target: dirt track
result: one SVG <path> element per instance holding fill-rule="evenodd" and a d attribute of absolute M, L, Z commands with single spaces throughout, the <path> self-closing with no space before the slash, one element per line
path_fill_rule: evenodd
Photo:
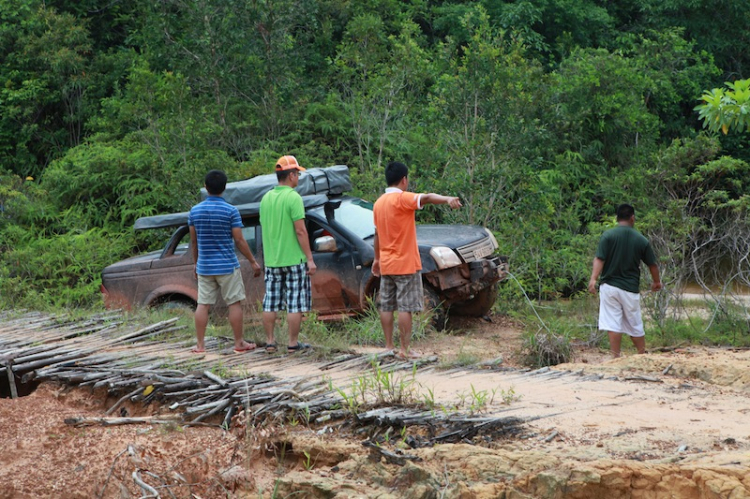
<path fill-rule="evenodd" d="M 531 373 L 493 369 L 418 370 L 417 381 L 423 390 L 432 389 L 437 404 L 468 410 L 472 392 L 496 393 L 493 402 L 482 407 L 482 414 L 511 415 L 531 419 L 522 437 L 480 446 L 450 445 L 411 450 L 395 441 L 383 447 L 421 457 L 424 464 L 393 464 L 372 461 L 349 426 L 306 426 L 283 421 L 252 427 L 239 423 L 230 434 L 217 429 L 150 426 L 72 428 L 62 422 L 67 416 L 100 416 L 113 402 L 93 393 L 45 385 L 28 397 L 0 402 L 0 498 L 57 497 L 112 497 L 140 497 L 144 491 L 135 484 L 134 472 L 160 489 L 162 497 L 284 497 L 296 492 L 296 497 L 437 497 L 497 497 L 512 490 L 520 497 L 750 497 L 750 427 L 747 423 L 750 406 L 750 352 L 696 348 L 609 360 L 602 351 L 578 352 L 576 358 L 584 362 Z M 477 322 L 466 327 L 458 335 L 444 336 L 416 346 L 445 360 L 459 352 L 479 352 L 484 359 L 505 357 L 501 366 L 513 367 L 512 353 L 518 346 L 518 331 L 511 327 Z M 259 352 L 247 355 L 245 369 L 280 376 L 320 376 L 319 363 L 302 360 L 275 373 L 272 359 Z M 326 371 L 333 383 L 344 388 L 362 372 Z M 620 471 L 610 484 L 605 477 L 614 467 Z M 547 485 L 550 476 L 558 476 L 564 485 Z M 512 393 L 519 398 L 506 403 L 501 394 Z M 134 415 L 143 410 L 134 406 L 126 408 Z M 650 477 L 646 486 L 635 478 Z M 463 469 L 470 460 L 473 472 Z M 436 492 L 420 496 L 422 489 Z M 146 412 L 166 410 L 149 407 Z"/>
<path fill-rule="evenodd" d="M 750 350 L 734 351 L 723 349 L 690 348 L 666 353 L 654 353 L 643 356 L 631 355 L 615 360 L 603 353 L 581 352 L 580 359 L 594 358 L 595 362 L 566 364 L 529 372 L 501 364 L 493 368 L 426 369 L 416 372 L 418 391 L 423 394 L 432 391 L 436 405 L 469 410 L 476 399 L 471 392 L 481 393 L 494 400 L 477 412 L 481 415 L 514 416 L 529 420 L 529 434 L 519 447 L 554 449 L 589 459 L 620 458 L 643 460 L 677 458 L 719 450 L 750 450 Z M 362 374 L 334 371 L 325 373 L 343 389 L 347 389 L 351 378 Z M 314 375 L 317 365 L 301 363 L 285 370 L 285 375 Z M 480 348 L 492 338 L 486 334 L 471 337 L 474 348 Z M 501 334 L 517 334 L 513 329 L 501 328 Z M 449 345 L 439 343 L 428 355 Z M 411 373 L 400 374 L 405 379 L 411 379 Z M 438 352 L 438 357 L 448 355 L 449 351 Z"/>

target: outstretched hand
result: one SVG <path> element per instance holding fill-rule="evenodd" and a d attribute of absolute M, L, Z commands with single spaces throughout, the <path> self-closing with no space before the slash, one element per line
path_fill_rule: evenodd
<path fill-rule="evenodd" d="M 462 204 L 459 197 L 450 197 L 448 201 L 448 204 L 451 208 L 456 209 L 462 207 Z"/>

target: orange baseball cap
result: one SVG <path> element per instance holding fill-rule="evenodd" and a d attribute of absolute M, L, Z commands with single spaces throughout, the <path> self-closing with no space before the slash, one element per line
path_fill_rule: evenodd
<path fill-rule="evenodd" d="M 275 167 L 276 171 L 294 170 L 295 169 L 299 171 L 305 171 L 307 170 L 299 165 L 295 156 L 285 155 L 278 159 Z"/>

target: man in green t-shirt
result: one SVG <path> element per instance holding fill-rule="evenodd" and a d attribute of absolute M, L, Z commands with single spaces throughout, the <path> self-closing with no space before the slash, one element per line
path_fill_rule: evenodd
<path fill-rule="evenodd" d="M 298 341 L 303 312 L 311 310 L 312 298 L 310 277 L 316 270 L 311 251 L 305 223 L 305 210 L 301 196 L 295 190 L 298 184 L 300 172 L 305 171 L 298 163 L 295 157 L 287 155 L 278 159 L 275 169 L 279 185 L 264 195 L 260 204 L 260 217 L 265 268 L 265 294 L 263 302 L 263 323 L 267 338 L 266 352 L 275 353 L 277 349 L 274 337 L 274 330 L 277 312 L 286 308 L 289 331 L 288 351 L 292 352 L 310 348 L 310 345 Z"/>
<path fill-rule="evenodd" d="M 599 329 L 608 331 L 611 351 L 614 358 L 620 357 L 622 334 L 627 334 L 631 339 L 639 354 L 645 353 L 645 339 L 640 307 L 640 262 L 644 262 L 649 268 L 652 278 L 651 290 L 655 292 L 662 288 L 657 260 L 647 239 L 634 229 L 635 219 L 635 211 L 631 205 L 622 204 L 617 207 L 617 227 L 605 231 L 599 242 L 588 287 L 590 293 L 596 294 L 596 282 L 600 275 L 600 296 Z"/>

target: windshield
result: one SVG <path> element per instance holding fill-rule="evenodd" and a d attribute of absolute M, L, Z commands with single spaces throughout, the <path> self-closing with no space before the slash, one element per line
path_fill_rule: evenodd
<path fill-rule="evenodd" d="M 334 215 L 336 221 L 350 231 L 362 239 L 366 239 L 374 236 L 375 230 L 373 218 L 373 204 L 369 202 L 359 199 L 353 199 L 348 203 L 344 202 L 335 210 Z"/>

